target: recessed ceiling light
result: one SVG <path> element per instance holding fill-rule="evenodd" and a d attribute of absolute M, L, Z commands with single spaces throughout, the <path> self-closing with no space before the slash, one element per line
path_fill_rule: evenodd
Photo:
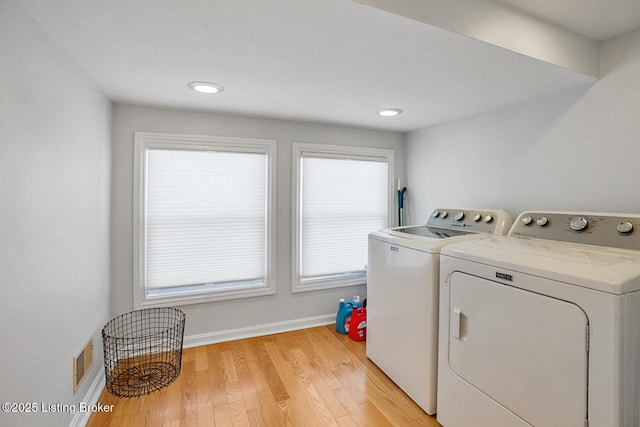
<path fill-rule="evenodd" d="M 385 108 L 377 111 L 376 113 L 381 116 L 388 117 L 396 116 L 404 112 L 400 109 L 394 108 Z"/>
<path fill-rule="evenodd" d="M 208 82 L 202 82 L 198 81 L 196 82 L 191 82 L 187 85 L 193 90 L 201 93 L 212 94 L 217 93 L 223 91 L 224 89 L 223 87 L 217 84 Z"/>

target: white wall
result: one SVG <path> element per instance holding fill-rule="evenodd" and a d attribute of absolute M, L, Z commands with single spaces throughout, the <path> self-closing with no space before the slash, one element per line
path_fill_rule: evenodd
<path fill-rule="evenodd" d="M 408 177 L 408 208 L 411 222 L 423 223 L 435 207 L 502 207 L 516 215 L 523 210 L 540 209 L 620 212 L 640 212 L 640 200 L 637 189 L 640 175 L 640 29 L 602 43 L 601 48 L 601 68 L 603 77 L 594 84 L 499 110 L 415 131 L 406 136 L 406 153 Z"/>
<path fill-rule="evenodd" d="M 22 402 L 76 404 L 84 398 L 98 373 L 102 358 L 99 332 L 109 317 L 109 202 L 110 180 L 110 103 L 15 0 L 2 0 L 0 7 L 0 402 Z M 68 426 L 74 417 L 71 413 L 17 414 L 0 412 L 0 426 Z M 72 391 L 72 359 L 92 336 L 96 341 L 95 364 L 76 395 Z"/>
<path fill-rule="evenodd" d="M 209 342 L 244 333 L 248 335 L 261 333 L 263 325 L 279 322 L 292 322 L 291 326 L 299 325 L 302 319 L 331 314 L 336 315 L 339 297 L 350 298 L 355 294 L 366 295 L 364 286 L 291 294 L 291 281 L 292 159 L 291 142 L 306 142 L 396 149 L 396 173 L 404 171 L 402 134 L 328 125 L 194 112 L 177 111 L 122 105 L 115 105 L 113 112 L 113 144 L 112 255 L 112 300 L 114 315 L 133 310 L 132 217 L 133 159 L 133 135 L 135 131 L 146 131 L 203 135 L 273 139 L 277 140 L 277 161 L 276 275 L 277 295 L 181 306 L 187 315 L 185 335 L 187 339 L 185 345 Z M 233 331 L 240 328 L 249 328 L 243 331 Z M 281 328 L 287 325 L 276 325 Z"/>

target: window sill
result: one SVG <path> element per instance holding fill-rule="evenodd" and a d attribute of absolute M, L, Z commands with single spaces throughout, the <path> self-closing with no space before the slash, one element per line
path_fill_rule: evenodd
<path fill-rule="evenodd" d="M 223 290 L 218 289 L 214 290 L 206 289 L 200 290 L 192 290 L 185 292 L 157 291 L 159 292 L 146 292 L 135 305 L 137 309 L 155 307 L 164 307 L 195 304 L 235 299 L 247 298 L 268 295 L 272 295 L 276 293 L 275 288 L 266 284 L 264 282 L 256 285 L 231 288 Z"/>
<path fill-rule="evenodd" d="M 366 277 L 364 271 L 363 273 L 344 275 L 326 276 L 322 277 L 305 279 L 299 279 L 293 283 L 292 293 L 313 291 L 336 288 L 362 285 L 366 285 Z"/>

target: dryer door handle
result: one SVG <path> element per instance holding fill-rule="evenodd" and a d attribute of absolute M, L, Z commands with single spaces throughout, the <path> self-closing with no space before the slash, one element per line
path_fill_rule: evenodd
<path fill-rule="evenodd" d="M 462 310 L 459 308 L 455 307 L 453 308 L 452 325 L 452 329 L 454 338 L 461 340 L 462 334 L 461 328 L 462 324 L 461 320 L 462 316 Z"/>

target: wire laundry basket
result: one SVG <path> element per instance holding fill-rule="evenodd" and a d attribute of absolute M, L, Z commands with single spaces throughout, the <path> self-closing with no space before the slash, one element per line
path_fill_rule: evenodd
<path fill-rule="evenodd" d="M 166 387 L 178 377 L 181 369 L 185 316 L 181 310 L 174 308 L 150 308 L 127 313 L 110 320 L 102 330 L 106 385 L 107 390 L 115 396 L 124 397 L 132 397 L 150 393 Z"/>

